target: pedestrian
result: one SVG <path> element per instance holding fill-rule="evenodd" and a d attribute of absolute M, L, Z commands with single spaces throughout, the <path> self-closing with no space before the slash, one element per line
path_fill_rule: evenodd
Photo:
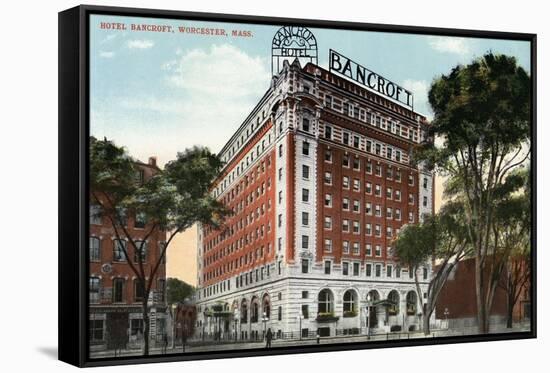
<path fill-rule="evenodd" d="M 266 348 L 271 348 L 271 343 L 273 336 L 271 329 L 272 328 L 268 328 L 266 335 Z"/>

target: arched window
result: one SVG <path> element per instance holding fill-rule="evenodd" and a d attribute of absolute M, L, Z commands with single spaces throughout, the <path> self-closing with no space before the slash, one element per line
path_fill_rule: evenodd
<path fill-rule="evenodd" d="M 410 290 L 407 294 L 406 298 L 407 308 L 407 315 L 415 315 L 417 311 L 417 297 L 416 292 Z"/>
<path fill-rule="evenodd" d="M 324 289 L 319 293 L 318 298 L 318 312 L 319 314 L 324 313 L 332 313 L 334 308 L 333 307 L 333 297 L 331 291 L 327 289 Z"/>
<path fill-rule="evenodd" d="M 258 322 L 259 316 L 259 303 L 257 298 L 255 297 L 254 297 L 251 302 L 251 323 L 255 323 Z"/>
<path fill-rule="evenodd" d="M 113 250 L 113 261 L 117 261 L 118 262 L 122 261 L 126 261 L 126 258 L 124 252 L 125 251 L 127 246 L 127 242 L 125 240 L 119 239 L 115 239 L 113 245 L 114 245 Z"/>
<path fill-rule="evenodd" d="M 99 261 L 100 259 L 100 239 L 97 237 L 90 237 L 89 242 L 89 252 L 90 256 L 89 260 L 92 261 Z"/>
<path fill-rule="evenodd" d="M 377 290 L 371 290 L 367 295 L 367 301 L 373 302 L 378 301 L 380 300 L 380 296 Z"/>
<path fill-rule="evenodd" d="M 344 317 L 353 317 L 357 315 L 357 293 L 353 290 L 348 290 L 344 293 L 343 302 L 343 307 Z"/>
<path fill-rule="evenodd" d="M 90 303 L 92 304 L 96 304 L 100 302 L 100 287 L 101 282 L 100 278 L 96 276 L 92 276 L 89 280 L 89 295 Z"/>
<path fill-rule="evenodd" d="M 388 307 L 388 311 L 389 315 L 395 315 L 400 312 L 399 311 L 399 295 L 397 291 L 396 290 L 392 290 L 388 295 L 387 299 L 389 303 Z"/>

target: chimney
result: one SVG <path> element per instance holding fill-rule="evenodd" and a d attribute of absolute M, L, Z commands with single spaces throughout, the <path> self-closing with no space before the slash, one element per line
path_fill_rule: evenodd
<path fill-rule="evenodd" d="M 149 156 L 148 164 L 154 167 L 158 166 L 157 165 L 157 157 L 155 156 L 151 156 L 150 158 Z"/>

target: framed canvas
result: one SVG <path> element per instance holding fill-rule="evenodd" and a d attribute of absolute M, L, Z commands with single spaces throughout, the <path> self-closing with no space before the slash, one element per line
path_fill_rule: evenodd
<path fill-rule="evenodd" d="M 535 227 L 536 114 L 536 35 L 513 33 L 92 6 L 80 6 L 59 13 L 59 359 L 73 365 L 92 366 L 423 345 L 530 338 L 536 337 L 536 243 Z"/>

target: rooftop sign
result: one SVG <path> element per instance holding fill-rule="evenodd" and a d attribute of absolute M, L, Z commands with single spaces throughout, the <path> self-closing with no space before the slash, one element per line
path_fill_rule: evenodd
<path fill-rule="evenodd" d="M 348 58 L 331 49 L 329 50 L 329 70 L 349 78 L 371 90 L 381 94 L 406 107 L 413 110 L 413 96 L 411 92 L 376 73 L 360 65 Z"/>
<path fill-rule="evenodd" d="M 285 59 L 291 64 L 297 58 L 303 67 L 308 61 L 317 64 L 318 60 L 318 49 L 316 39 L 312 32 L 305 27 L 291 26 L 284 26 L 279 29 L 272 40 L 272 75 L 278 75 L 282 69 Z"/>

